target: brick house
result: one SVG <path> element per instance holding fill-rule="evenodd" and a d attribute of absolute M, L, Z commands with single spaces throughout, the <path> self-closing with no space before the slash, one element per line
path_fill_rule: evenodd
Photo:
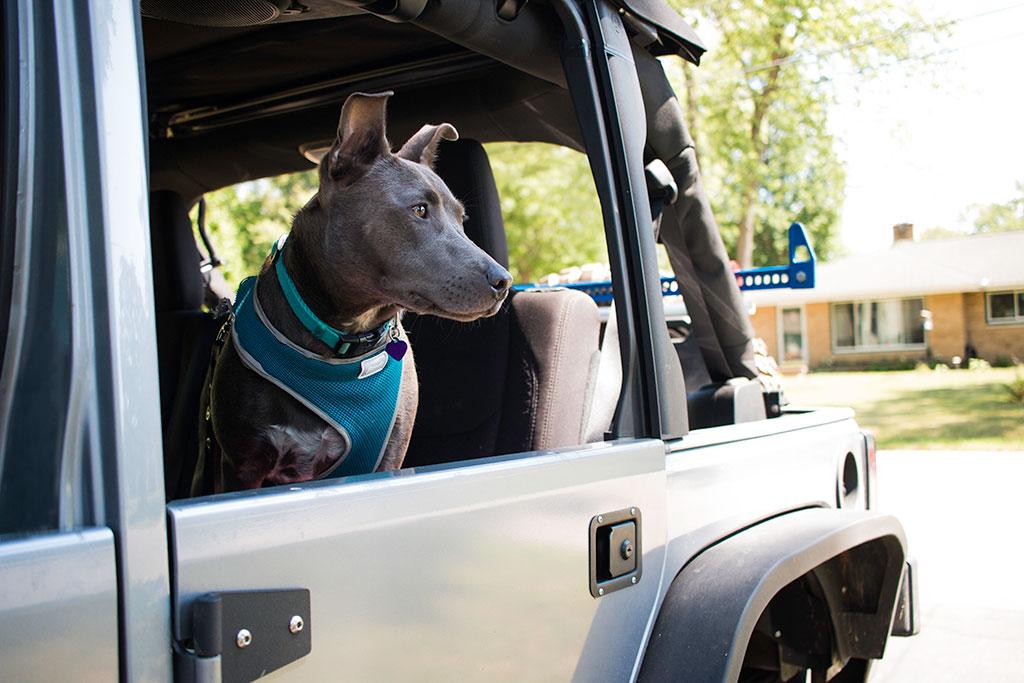
<path fill-rule="evenodd" d="M 895 225 L 893 246 L 875 253 L 844 257 L 818 265 L 814 290 L 768 290 L 746 292 L 756 335 L 763 339 L 784 370 L 827 365 L 865 365 L 881 361 L 934 359 L 949 362 L 953 357 L 975 355 L 991 362 L 1013 358 L 1024 361 L 1024 231 L 914 242 L 912 224 Z"/>

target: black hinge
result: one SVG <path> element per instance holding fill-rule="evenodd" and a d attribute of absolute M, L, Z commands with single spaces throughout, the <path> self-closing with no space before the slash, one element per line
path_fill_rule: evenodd
<path fill-rule="evenodd" d="M 183 683 L 190 681 L 218 681 L 229 683 L 255 680 L 311 653 L 311 629 L 310 594 L 308 589 L 267 590 L 213 592 L 202 595 L 193 603 L 192 614 L 193 637 L 187 648 L 178 644 L 175 655 L 176 682 Z"/>

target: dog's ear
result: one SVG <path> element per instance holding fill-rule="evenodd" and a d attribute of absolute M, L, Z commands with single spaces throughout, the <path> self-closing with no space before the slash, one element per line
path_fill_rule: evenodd
<path fill-rule="evenodd" d="M 459 136 L 457 130 L 450 123 L 444 123 L 437 125 L 430 124 L 425 125 L 404 144 L 398 153 L 399 157 L 428 166 L 432 166 L 436 155 L 437 146 L 441 139 L 452 141 L 458 140 Z"/>
<path fill-rule="evenodd" d="M 340 117 L 336 139 L 323 162 L 331 179 L 349 183 L 361 176 L 377 159 L 390 153 L 390 146 L 386 137 L 386 104 L 393 91 L 372 94 L 352 93 L 344 103 Z"/>

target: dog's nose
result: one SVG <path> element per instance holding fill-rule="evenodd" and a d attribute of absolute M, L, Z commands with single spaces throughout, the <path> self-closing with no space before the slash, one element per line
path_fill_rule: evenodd
<path fill-rule="evenodd" d="M 507 270 L 496 263 L 493 263 L 488 266 L 487 277 L 488 281 L 494 293 L 495 297 L 499 297 L 505 294 L 511 286 L 512 280 L 512 276 Z"/>

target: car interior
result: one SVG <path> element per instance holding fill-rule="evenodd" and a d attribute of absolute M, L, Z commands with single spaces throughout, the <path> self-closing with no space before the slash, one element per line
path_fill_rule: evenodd
<path fill-rule="evenodd" d="M 528 72 L 456 43 L 414 23 L 387 20 L 334 0 L 224 2 L 203 5 L 146 0 L 142 2 L 150 167 L 150 223 L 167 499 L 187 497 L 196 460 L 199 399 L 219 322 L 205 304 L 206 278 L 189 211 L 205 193 L 240 182 L 313 168 L 311 159 L 333 139 L 341 103 L 350 92 L 395 91 L 389 103 L 388 135 L 393 144 L 406 139 L 424 123 L 448 121 L 457 128 L 462 139 L 441 145 L 435 170 L 468 208 L 467 235 L 501 264 L 508 266 L 508 246 L 498 193 L 483 142 L 543 142 L 584 150 L 570 91 L 536 74 L 561 68 L 560 64 L 535 65 Z M 419 410 L 404 467 L 415 467 L 602 441 L 608 434 L 622 379 L 614 324 L 603 327 L 596 303 L 584 293 L 555 287 L 515 292 L 496 316 L 468 324 L 407 313 L 403 321 L 413 345 L 420 384 Z M 735 372 L 724 376 L 706 361 L 709 323 L 692 335 L 688 325 L 675 324 L 671 339 L 686 374 L 690 429 L 765 417 L 761 391 L 739 391 Z M 551 10 L 539 2 L 521 19 L 559 25 Z M 685 273 L 679 277 L 696 326 L 704 323 L 699 297 L 689 295 Z"/>

